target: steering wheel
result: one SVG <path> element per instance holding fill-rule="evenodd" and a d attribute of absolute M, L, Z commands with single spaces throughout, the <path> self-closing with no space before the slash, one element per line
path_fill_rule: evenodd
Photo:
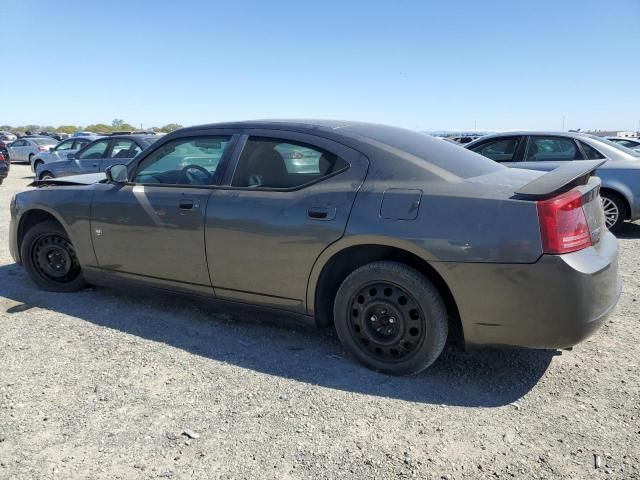
<path fill-rule="evenodd" d="M 207 185 L 212 183 L 213 176 L 210 172 L 200 165 L 190 164 L 182 168 L 181 173 L 187 180 L 189 184 L 203 185 Z M 195 172 L 191 172 L 192 169 L 200 173 L 198 175 L 194 175 Z"/>

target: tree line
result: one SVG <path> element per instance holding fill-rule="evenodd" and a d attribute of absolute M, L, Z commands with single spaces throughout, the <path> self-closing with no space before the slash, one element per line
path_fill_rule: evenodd
<path fill-rule="evenodd" d="M 4 131 L 19 132 L 23 133 L 28 131 L 33 132 L 37 132 L 44 131 L 52 133 L 59 133 L 72 134 L 77 131 L 90 131 L 96 133 L 111 133 L 117 131 L 134 131 L 138 129 L 130 124 L 120 119 L 114 119 L 110 124 L 102 123 L 90 124 L 85 126 L 79 125 L 60 125 L 56 127 L 49 125 L 41 125 L 33 124 L 17 126 L 4 125 L 0 125 L 0 131 Z M 160 127 L 155 127 L 144 129 L 153 131 L 157 133 L 169 133 L 177 129 L 182 128 L 182 125 L 175 123 L 171 123 Z"/>

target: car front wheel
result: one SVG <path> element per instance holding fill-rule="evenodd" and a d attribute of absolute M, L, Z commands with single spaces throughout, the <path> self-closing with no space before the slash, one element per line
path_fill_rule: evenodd
<path fill-rule="evenodd" d="M 448 321 L 446 307 L 437 289 L 425 276 L 407 265 L 390 261 L 379 261 L 362 266 L 351 273 L 339 287 L 334 306 L 335 327 L 341 343 L 355 358 L 368 367 L 388 374 L 401 375 L 416 374 L 430 366 L 440 355 L 445 345 L 448 332 Z"/>
<path fill-rule="evenodd" d="M 63 228 L 56 221 L 44 221 L 35 225 L 27 231 L 21 244 L 20 253 L 25 268 L 30 278 L 41 288 L 48 291 L 65 292 L 72 292 L 82 289 L 87 285 L 83 277 L 80 265 L 76 255 L 75 249 Z"/>

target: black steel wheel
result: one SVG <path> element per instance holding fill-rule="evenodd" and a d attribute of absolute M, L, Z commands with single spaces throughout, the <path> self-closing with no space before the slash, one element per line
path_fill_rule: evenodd
<path fill-rule="evenodd" d="M 421 274 L 409 266 L 394 262 L 382 261 L 368 264 L 356 270 L 344 280 L 338 291 L 334 308 L 334 318 L 339 338 L 345 347 L 359 360 L 370 368 L 392 374 L 414 374 L 428 367 L 440 354 L 446 342 L 448 322 L 445 306 L 436 288 Z"/>
<path fill-rule="evenodd" d="M 21 257 L 27 272 L 32 280 L 43 289 L 52 291 L 69 292 L 84 288 L 86 284 L 82 275 L 81 267 L 76 255 L 76 251 L 63 228 L 56 221 L 46 221 L 37 224 L 27 231 L 21 245 Z"/>

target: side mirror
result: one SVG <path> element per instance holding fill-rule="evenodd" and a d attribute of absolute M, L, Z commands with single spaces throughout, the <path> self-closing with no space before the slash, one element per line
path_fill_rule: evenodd
<path fill-rule="evenodd" d="M 71 153 L 70 153 L 66 155 L 66 158 L 69 160 L 74 160 L 75 158 L 75 154 Z"/>
<path fill-rule="evenodd" d="M 107 179 L 108 183 L 122 184 L 128 182 L 128 170 L 126 165 L 122 164 L 117 164 L 108 167 L 105 172 Z"/>

